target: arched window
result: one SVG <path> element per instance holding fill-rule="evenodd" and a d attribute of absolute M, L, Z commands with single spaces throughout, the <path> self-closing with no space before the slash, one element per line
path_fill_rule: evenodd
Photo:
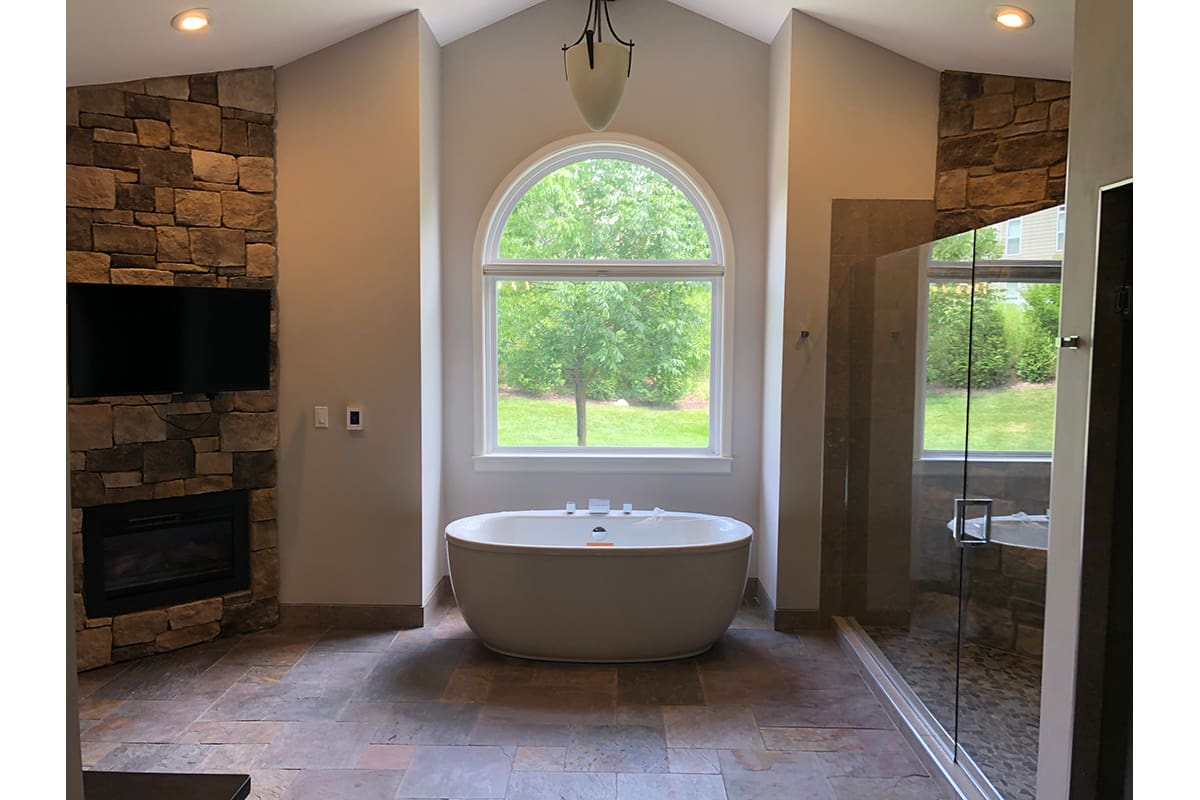
<path fill-rule="evenodd" d="M 703 180 L 674 157 L 640 140 L 605 138 L 561 145 L 532 157 L 503 183 L 483 220 L 479 242 L 482 333 L 479 454 L 483 456 L 538 456 L 669 457 L 711 462 L 727 454 L 725 382 L 723 378 L 728 327 L 729 249 L 727 226 Z"/>

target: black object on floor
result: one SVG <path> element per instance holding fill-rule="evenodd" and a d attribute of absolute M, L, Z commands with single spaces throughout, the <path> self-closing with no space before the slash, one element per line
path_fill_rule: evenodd
<path fill-rule="evenodd" d="M 84 793 L 86 800 L 160 800 L 165 797 L 174 800 L 244 800 L 249 796 L 251 783 L 249 776 L 244 774 L 198 774 L 85 771 L 83 775 Z"/>

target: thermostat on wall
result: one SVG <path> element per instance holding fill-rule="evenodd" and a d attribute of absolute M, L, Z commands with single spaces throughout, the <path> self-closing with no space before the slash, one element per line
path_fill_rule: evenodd
<path fill-rule="evenodd" d="M 353 405 L 348 405 L 346 409 L 346 429 L 352 431 L 364 429 L 364 417 L 362 405 L 355 404 Z"/>

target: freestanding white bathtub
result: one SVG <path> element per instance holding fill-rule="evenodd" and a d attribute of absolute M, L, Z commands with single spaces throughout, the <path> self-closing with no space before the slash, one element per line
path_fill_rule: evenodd
<path fill-rule="evenodd" d="M 655 511 L 597 513 L 554 511 L 531 511 L 485 514 L 457 520 L 447 525 L 445 535 L 452 588 L 465 621 L 488 648 L 503 654 L 533 659 L 586 662 L 622 662 L 664 660 L 694 655 L 710 648 L 733 620 L 742 599 L 748 571 L 752 528 L 725 516 Z"/>

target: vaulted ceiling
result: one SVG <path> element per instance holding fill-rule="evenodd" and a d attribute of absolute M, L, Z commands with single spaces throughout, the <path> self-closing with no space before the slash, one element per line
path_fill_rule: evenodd
<path fill-rule="evenodd" d="M 168 21 L 179 11 L 189 8 L 188 0 L 122 0 L 118 2 L 67 0 L 67 85 L 113 82 L 151 76 L 194 73 L 252 66 L 279 66 L 419 7 L 440 43 L 444 45 L 536 4 L 539 0 L 231 0 L 193 0 L 209 10 L 212 25 L 203 35 L 183 36 L 171 28 Z M 1070 79 L 1074 0 L 1017 0 L 1035 17 L 1034 27 L 1020 31 L 1002 31 L 989 16 L 995 0 L 670 0 L 681 6 L 765 42 L 771 42 L 789 9 L 794 8 L 841 29 L 938 70 L 948 69 Z M 615 0 L 611 11 L 618 22 L 622 5 L 640 0 Z M 587 0 L 579 0 L 581 26 Z"/>

